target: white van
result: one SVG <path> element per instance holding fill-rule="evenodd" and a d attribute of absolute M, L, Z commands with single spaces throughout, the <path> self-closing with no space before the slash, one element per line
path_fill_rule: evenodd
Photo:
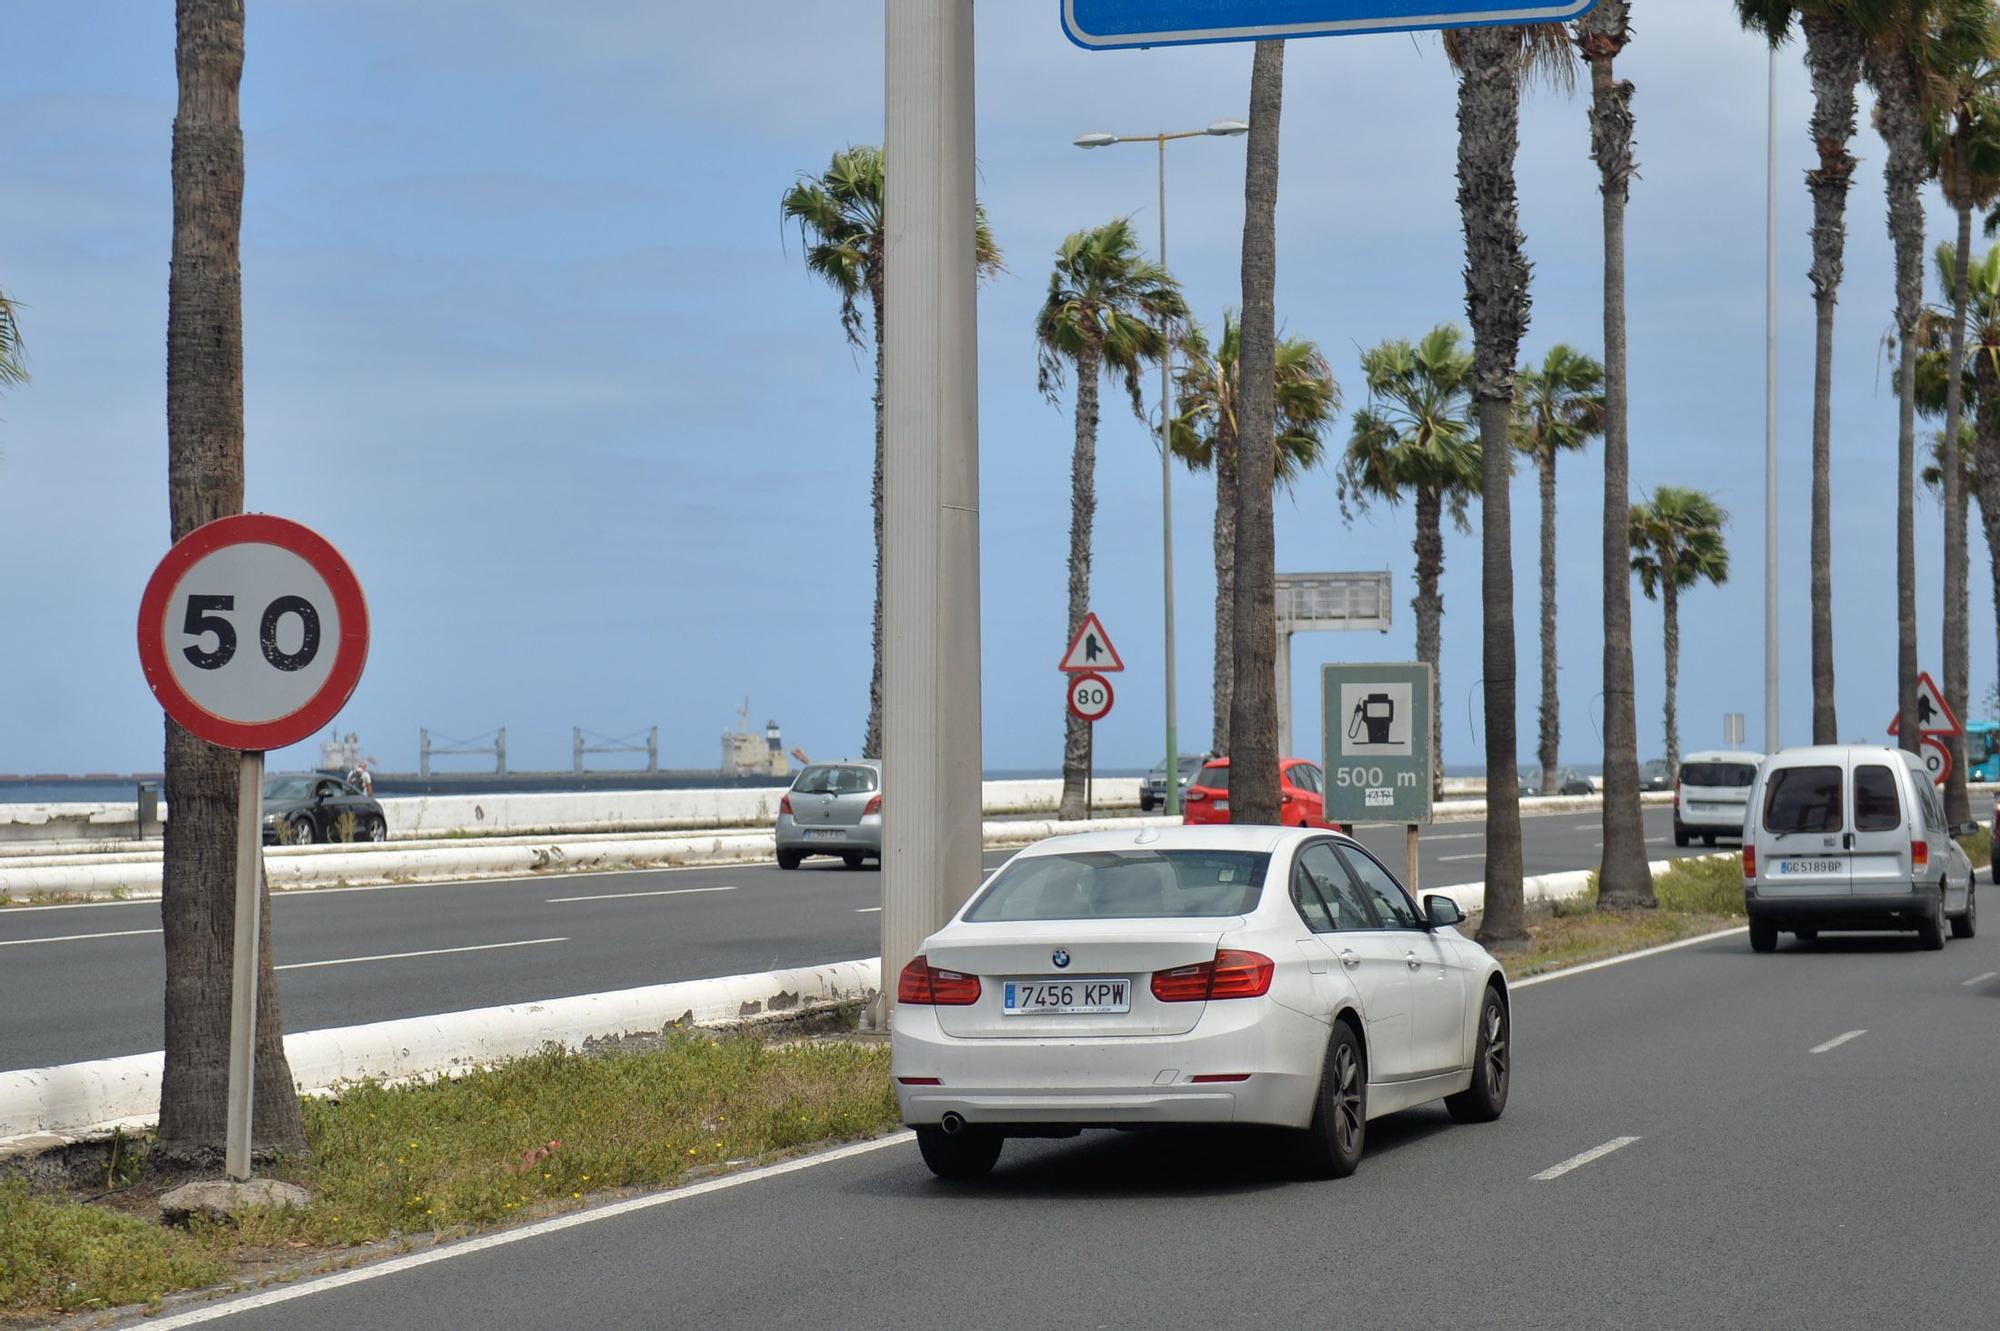
<path fill-rule="evenodd" d="M 1710 751 L 1686 755 L 1675 774 L 1674 845 L 1685 848 L 1697 837 L 1712 847 L 1719 836 L 1737 840 L 1744 834 L 1749 793 L 1764 755 L 1747 751 Z"/>
<path fill-rule="evenodd" d="M 1816 746 L 1782 752 L 1765 761 L 1749 794 L 1750 818 L 1742 856 L 1751 945 L 1758 952 L 1774 951 L 1781 929 L 1809 941 L 1822 930 L 1916 930 L 1925 949 L 1943 948 L 1947 934 L 1971 938 L 1977 925 L 1971 863 L 1953 837 L 1974 834 L 1974 822 L 1948 827 L 1939 795 L 1918 757 L 1888 746 Z"/>

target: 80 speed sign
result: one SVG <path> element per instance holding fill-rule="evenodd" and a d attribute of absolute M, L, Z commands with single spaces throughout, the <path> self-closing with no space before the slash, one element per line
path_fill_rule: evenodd
<path fill-rule="evenodd" d="M 167 713 L 190 732 L 212 744 L 250 752 L 280 748 L 312 736 L 340 710 L 358 682 L 368 650 L 368 617 L 360 586 L 347 562 L 322 536 L 299 524 L 269 515 L 249 514 L 220 518 L 193 531 L 169 551 L 148 582 L 139 613 L 138 647 L 147 682 Z"/>

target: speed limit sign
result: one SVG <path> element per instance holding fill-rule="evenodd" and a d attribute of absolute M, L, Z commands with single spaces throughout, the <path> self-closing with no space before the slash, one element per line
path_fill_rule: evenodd
<path fill-rule="evenodd" d="M 1071 676 L 1068 692 L 1068 708 L 1080 720 L 1093 724 L 1107 716 L 1112 708 L 1115 696 L 1108 678 L 1094 673 L 1084 673 Z"/>
<path fill-rule="evenodd" d="M 224 748 L 260 752 L 307 739 L 329 722 L 350 697 L 363 670 L 369 642 L 367 606 L 350 566 L 324 537 L 297 523 L 267 514 L 229 516 L 203 525 L 174 546 L 155 569 L 142 599 L 138 623 L 138 649 L 147 682 L 169 716 L 197 737 Z"/>

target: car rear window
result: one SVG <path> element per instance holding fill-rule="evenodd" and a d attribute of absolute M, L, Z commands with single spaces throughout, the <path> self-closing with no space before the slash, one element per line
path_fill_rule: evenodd
<path fill-rule="evenodd" d="M 1862 832 L 1893 831 L 1904 823 L 1894 773 L 1885 765 L 1856 766 L 1854 773 L 1855 829 Z"/>
<path fill-rule="evenodd" d="M 1090 919 L 1226 917 L 1248 913 L 1257 906 L 1270 857 L 1267 853 L 1230 851 L 1125 850 L 1028 856 L 1015 859 L 1003 869 L 964 916 L 969 923 Z"/>
<path fill-rule="evenodd" d="M 1229 768 L 1225 766 L 1205 768 L 1191 782 L 1201 788 L 1226 792 L 1229 788 Z"/>
<path fill-rule="evenodd" d="M 820 765 L 808 767 L 802 770 L 791 788 L 795 793 L 826 795 L 837 795 L 874 792 L 878 787 L 878 775 L 874 768 L 860 765 Z"/>
<path fill-rule="evenodd" d="M 1790 833 L 1836 832 L 1842 829 L 1842 769 L 1834 766 L 1782 767 L 1772 772 L 1767 785 L 1763 824 L 1767 831 L 1783 834 Z"/>
<path fill-rule="evenodd" d="M 1756 772 L 1755 765 L 1739 763 L 1715 762 L 1688 762 L 1681 767 L 1680 780 L 1684 786 L 1735 788 L 1747 788 L 1753 784 Z"/>

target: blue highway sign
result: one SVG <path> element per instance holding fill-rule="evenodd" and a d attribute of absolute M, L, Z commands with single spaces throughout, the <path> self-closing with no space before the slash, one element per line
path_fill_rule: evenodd
<path fill-rule="evenodd" d="M 1584 14 L 1596 0 L 1060 0 L 1064 32 L 1076 45 L 1098 49 L 1388 32 L 1476 25 L 1566 21 Z"/>

